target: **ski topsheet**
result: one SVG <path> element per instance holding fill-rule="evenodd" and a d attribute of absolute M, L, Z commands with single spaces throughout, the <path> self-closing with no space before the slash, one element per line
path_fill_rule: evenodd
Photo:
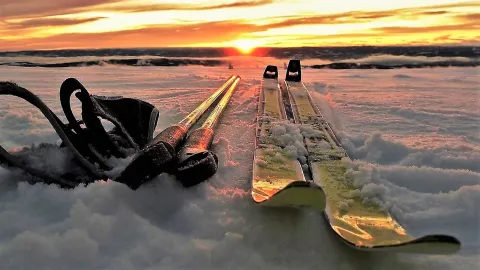
<path fill-rule="evenodd" d="M 296 207 L 307 206 L 315 208 L 319 210 L 324 210 L 325 204 L 325 197 L 323 191 L 317 185 L 306 181 L 301 165 L 297 159 L 295 143 L 291 138 L 295 138 L 295 130 L 292 130 L 286 118 L 285 108 L 283 104 L 278 79 L 278 70 L 276 66 L 269 65 L 265 70 L 261 87 L 258 106 L 256 138 L 255 150 L 253 167 L 252 188 L 252 197 L 255 202 L 260 204 L 272 206 L 291 206 Z M 302 136 L 297 132 L 297 139 Z"/>
<path fill-rule="evenodd" d="M 375 250 L 382 249 L 406 252 L 437 254 L 447 254 L 457 252 L 460 247 L 460 242 L 453 237 L 445 235 L 431 235 L 419 238 L 414 237 L 391 217 L 391 215 L 372 202 L 362 198 L 358 189 L 353 186 L 353 181 L 346 176 L 346 163 L 341 159 L 348 159 L 348 155 L 338 141 L 334 132 L 313 101 L 306 87 L 301 81 L 301 68 L 299 60 L 291 60 L 288 66 L 285 83 L 291 104 L 295 122 L 303 126 L 306 146 L 308 153 L 308 161 L 314 182 L 322 188 L 326 196 L 326 207 L 324 213 L 327 220 L 337 235 L 350 245 L 357 248 Z"/>

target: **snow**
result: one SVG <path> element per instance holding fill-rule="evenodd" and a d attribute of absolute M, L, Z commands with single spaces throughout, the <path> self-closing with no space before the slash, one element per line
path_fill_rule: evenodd
<path fill-rule="evenodd" d="M 465 57 L 443 57 L 435 56 L 437 57 L 417 56 L 398 55 L 380 54 L 365 57 L 358 59 L 348 59 L 339 61 L 337 62 L 350 63 L 373 64 L 377 64 L 389 66 L 396 66 L 414 64 L 424 64 L 435 63 L 440 62 L 453 64 L 458 63 L 478 63 L 478 59 L 471 58 Z"/>
<path fill-rule="evenodd" d="M 431 256 L 387 253 L 369 254 L 353 250 L 336 239 L 319 213 L 286 209 L 265 209 L 252 204 L 249 192 L 254 146 L 256 102 L 264 67 L 241 66 L 234 63 L 234 71 L 223 67 L 121 67 L 113 65 L 71 68 L 52 68 L 0 67 L 1 80 L 14 81 L 39 95 L 58 115 L 62 115 L 58 94 L 60 84 L 68 77 L 77 77 L 92 94 L 121 95 L 145 99 L 155 105 L 161 113 L 156 132 L 180 120 L 220 86 L 231 72 L 239 73 L 242 79 L 217 128 L 212 150 L 219 156 L 219 171 L 210 181 L 188 191 L 177 185 L 172 177 L 163 175 L 135 192 L 123 185 L 112 182 L 101 182 L 67 191 L 51 186 L 29 185 L 21 181 L 26 176 L 0 168 L 0 269 L 311 269 L 479 269 L 480 232 L 480 133 L 479 78 L 478 68 L 454 68 L 379 70 L 303 70 L 303 80 L 327 118 L 335 127 L 350 156 L 355 159 L 349 166 L 348 175 L 356 179 L 361 196 L 376 200 L 390 210 L 403 225 L 417 235 L 428 233 L 447 233 L 459 238 L 465 244 L 459 254 L 448 256 Z M 0 144 L 7 149 L 17 149 L 42 142 L 57 143 L 58 137 L 38 111 L 17 98 L 0 96 Z M 33 157 L 39 167 L 51 167 L 60 170 L 69 153 L 47 149 Z M 282 75 L 283 60 L 274 60 Z M 279 134 L 288 134 L 287 127 L 277 129 Z M 74 109 L 78 115 L 79 103 L 74 102 Z"/>
<path fill-rule="evenodd" d="M 306 160 L 305 156 L 308 155 L 307 149 L 305 147 L 303 141 L 303 137 L 301 132 L 299 126 L 296 125 L 287 121 L 279 121 L 277 122 L 272 122 L 272 126 L 271 131 L 272 133 L 270 137 L 275 141 L 275 145 L 279 146 L 288 153 L 288 156 L 294 159 Z M 306 162 L 301 162 L 302 165 Z"/>

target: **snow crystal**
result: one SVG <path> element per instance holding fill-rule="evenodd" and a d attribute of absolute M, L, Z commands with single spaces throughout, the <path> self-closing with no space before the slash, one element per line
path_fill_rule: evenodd
<path fill-rule="evenodd" d="M 271 129 L 272 134 L 275 136 L 281 136 L 285 134 L 286 134 L 287 131 L 285 127 L 281 125 L 274 125 Z"/>

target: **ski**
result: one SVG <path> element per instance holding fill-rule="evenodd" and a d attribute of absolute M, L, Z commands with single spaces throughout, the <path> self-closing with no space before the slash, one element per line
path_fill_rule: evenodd
<path fill-rule="evenodd" d="M 325 218 L 336 235 L 349 245 L 357 249 L 374 251 L 383 250 L 429 254 L 449 254 L 457 252 L 460 248 L 460 243 L 456 238 L 446 235 L 429 235 L 418 238 L 414 236 L 393 219 L 391 215 L 374 203 L 363 200 L 358 191 L 353 185 L 352 180 L 344 177 L 347 169 L 343 159 L 350 159 L 331 127 L 315 104 L 308 90 L 301 80 L 301 66 L 299 60 L 290 60 L 285 77 L 285 85 L 291 104 L 295 123 L 316 131 L 303 133 L 308 154 L 308 162 L 311 172 L 313 181 L 324 190 L 326 198 L 326 205 L 324 213 Z"/>
<path fill-rule="evenodd" d="M 286 116 L 285 108 L 283 104 L 278 79 L 278 67 L 270 65 L 265 68 L 261 87 L 258 104 L 256 137 L 251 194 L 254 202 L 262 205 L 273 206 L 282 206 L 297 207 L 308 206 L 320 210 L 324 210 L 325 204 L 325 197 L 321 188 L 310 181 L 306 181 L 302 167 L 299 161 L 286 150 L 281 142 L 282 124 L 288 123 Z M 281 131 L 274 132 L 274 128 Z"/>

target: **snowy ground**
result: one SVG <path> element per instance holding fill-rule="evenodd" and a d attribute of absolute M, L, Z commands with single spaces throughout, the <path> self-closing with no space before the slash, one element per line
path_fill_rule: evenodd
<path fill-rule="evenodd" d="M 240 74 L 243 79 L 218 127 L 213 147 L 220 159 L 220 170 L 209 182 L 190 190 L 181 190 L 169 176 L 160 176 L 149 185 L 135 192 L 118 183 L 99 183 L 69 191 L 61 190 L 54 186 L 18 184 L 19 175 L 0 169 L 0 269 L 312 269 L 477 269 L 480 265 L 480 166 L 480 97 L 478 68 L 455 68 L 380 70 L 303 70 L 304 81 L 328 119 L 335 124 L 349 153 L 356 161 L 351 165 L 353 173 L 366 182 L 380 186 L 380 196 L 400 222 L 417 235 L 425 233 L 447 233 L 458 237 L 465 245 L 460 253 L 452 256 L 423 256 L 402 254 L 368 253 L 354 251 L 336 239 L 319 213 L 259 208 L 250 202 L 249 183 L 251 175 L 257 92 L 264 66 L 262 62 L 256 69 L 237 67 L 233 70 L 217 67 L 129 67 L 107 66 L 72 68 L 38 68 L 0 67 L 0 80 L 12 80 L 38 94 L 57 114 L 61 115 L 58 93 L 60 84 L 68 77 L 76 77 L 94 94 L 120 95 L 142 98 L 156 105 L 161 114 L 156 132 L 181 119 L 219 86 L 232 71 Z M 13 97 L 0 97 L 0 144 L 10 149 L 41 142 L 55 142 L 59 138 L 39 112 Z M 63 153 L 55 150 L 36 161 L 43 166 L 61 166 Z M 272 63 L 283 67 L 282 61 Z"/>

